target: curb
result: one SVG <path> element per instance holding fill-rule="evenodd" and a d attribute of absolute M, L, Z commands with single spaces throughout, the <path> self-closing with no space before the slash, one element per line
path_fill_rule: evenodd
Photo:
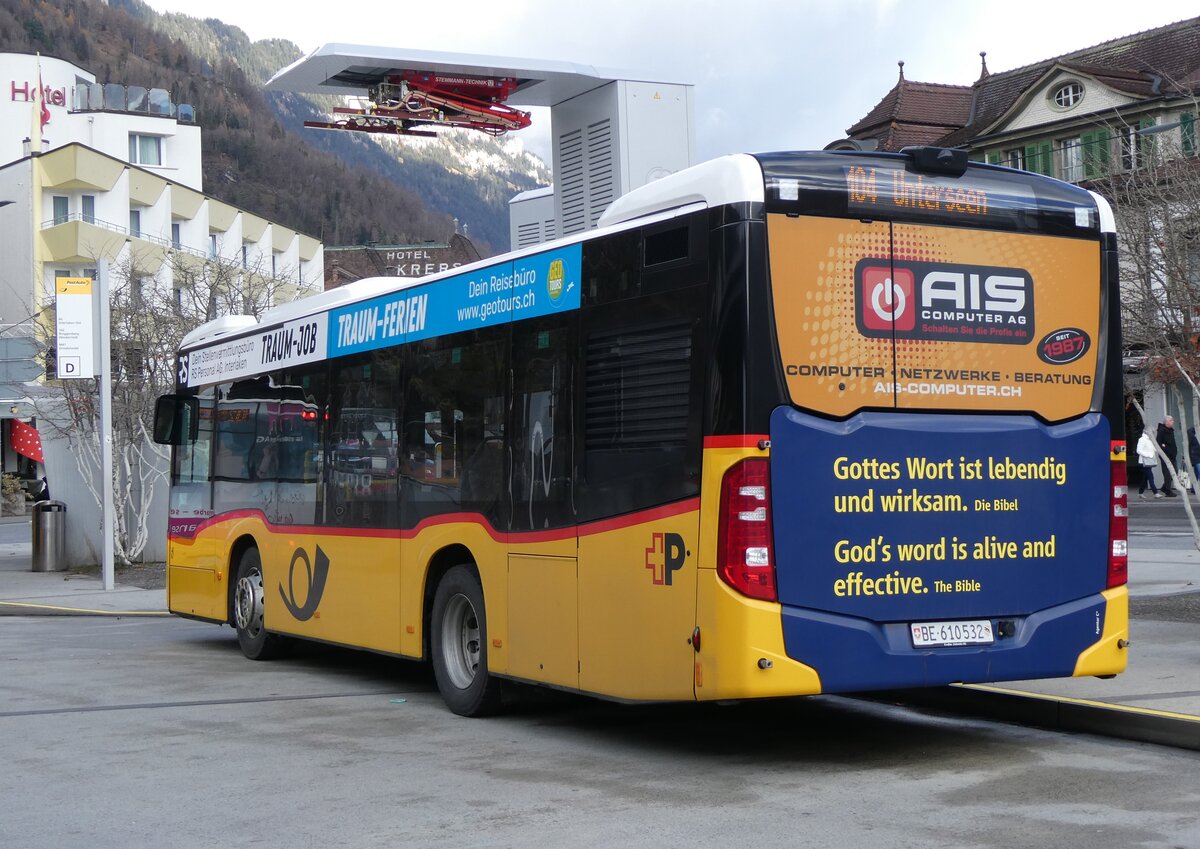
<path fill-rule="evenodd" d="M 21 602 L 0 602 L 0 616 L 23 616 L 27 617 L 42 616 L 110 617 L 118 618 L 129 617 L 166 617 L 172 615 L 167 611 L 127 611 L 81 608 Z"/>
<path fill-rule="evenodd" d="M 888 691 L 868 698 L 909 706 L 951 711 L 993 720 L 1065 731 L 1084 733 L 1200 751 L 1200 716 L 1075 698 L 1052 696 L 985 685 L 952 685 L 941 689 Z"/>

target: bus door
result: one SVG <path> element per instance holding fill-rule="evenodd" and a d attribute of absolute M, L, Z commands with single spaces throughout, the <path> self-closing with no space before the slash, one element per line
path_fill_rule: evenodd
<path fill-rule="evenodd" d="M 508 554 L 507 650 L 509 675 L 574 688 L 579 685 L 579 633 L 578 556 L 572 484 L 574 457 L 574 392 L 578 314 L 573 313 L 523 321 L 512 326 L 512 401 L 507 445 L 511 464 L 511 509 Z"/>
<path fill-rule="evenodd" d="M 170 502 L 168 568 L 169 606 L 172 611 L 222 620 L 225 615 L 217 575 L 221 565 L 218 559 L 216 532 L 208 527 L 214 517 L 213 492 L 214 390 L 206 389 L 198 394 L 198 434 L 195 442 L 185 442 L 174 449 Z"/>
<path fill-rule="evenodd" d="M 398 457 L 399 356 L 395 350 L 387 349 L 335 360 L 330 370 L 327 393 L 315 393 L 321 437 L 326 448 L 323 496 L 318 524 L 310 538 L 306 528 L 289 528 L 288 544 L 296 547 L 287 554 L 285 579 L 281 591 L 288 593 L 288 630 L 307 637 L 395 653 L 400 651 L 400 559 Z M 288 505 L 289 518 L 298 522 L 293 510 L 301 505 Z"/>

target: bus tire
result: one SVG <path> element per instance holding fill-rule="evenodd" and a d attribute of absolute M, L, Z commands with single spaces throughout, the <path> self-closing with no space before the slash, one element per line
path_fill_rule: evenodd
<path fill-rule="evenodd" d="M 455 714 L 471 717 L 485 716 L 496 712 L 500 706 L 500 681 L 488 674 L 486 613 L 481 583 L 473 568 L 467 565 L 459 565 L 450 569 L 439 583 L 434 598 L 431 620 L 431 651 L 435 680 L 444 702 Z"/>
<path fill-rule="evenodd" d="M 268 660 L 282 655 L 286 644 L 284 638 L 267 632 L 264 626 L 264 602 L 265 596 L 260 553 L 255 546 L 244 551 L 239 561 L 234 588 L 233 623 L 242 652 L 248 658 L 254 660 Z"/>

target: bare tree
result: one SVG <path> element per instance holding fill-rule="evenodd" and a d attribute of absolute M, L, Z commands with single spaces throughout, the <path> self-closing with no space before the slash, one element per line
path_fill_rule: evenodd
<path fill-rule="evenodd" d="M 1125 350 L 1140 362 L 1140 383 L 1127 383 L 1125 394 L 1147 424 L 1146 412 L 1135 390 L 1150 383 L 1162 385 L 1168 411 L 1180 422 L 1200 422 L 1200 173 L 1195 122 L 1186 122 L 1174 133 L 1160 133 L 1130 126 L 1112 127 L 1120 159 L 1114 163 L 1113 174 L 1096 182 L 1095 187 L 1111 201 L 1116 216 L 1121 255 L 1122 320 Z M 1191 457 L 1185 433 L 1176 435 L 1180 450 L 1175 463 L 1159 452 L 1177 488 L 1186 491 L 1177 466 L 1181 460 L 1189 473 L 1200 457 Z M 1181 499 L 1191 521 L 1195 543 L 1200 549 L 1200 529 L 1190 499 Z"/>
<path fill-rule="evenodd" d="M 185 335 L 205 322 L 230 313 L 258 316 L 279 300 L 296 296 L 296 286 L 254 264 L 250 266 L 222 259 L 206 259 L 184 250 L 173 250 L 160 266 L 156 258 L 129 252 L 111 266 L 109 275 L 111 360 L 109 372 L 93 379 L 57 381 L 59 396 L 39 405 L 39 424 L 69 443 L 81 481 L 99 505 L 101 501 L 100 474 L 99 380 L 112 379 L 112 435 L 114 464 L 115 556 L 123 565 L 136 561 L 144 552 L 151 532 L 145 518 L 167 475 L 169 452 L 151 438 L 155 399 L 176 386 L 176 354 Z M 296 274 L 275 269 L 294 281 Z"/>

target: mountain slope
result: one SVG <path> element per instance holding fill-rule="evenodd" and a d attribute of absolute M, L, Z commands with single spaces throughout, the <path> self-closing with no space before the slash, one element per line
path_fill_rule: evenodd
<path fill-rule="evenodd" d="M 73 62 L 94 73 L 98 81 L 148 85 L 170 89 L 175 101 L 194 104 L 203 135 L 202 167 L 205 193 L 319 238 L 329 244 L 351 244 L 373 240 L 397 243 L 446 240 L 455 232 L 451 216 L 431 211 L 417 195 L 369 170 L 351 168 L 333 156 L 297 140 L 284 129 L 261 91 L 234 61 L 209 61 L 196 55 L 183 42 L 152 29 L 121 6 L 90 0 L 0 0 L 0 51 L 40 53 Z"/>
<path fill-rule="evenodd" d="M 540 160 L 520 150 L 520 144 L 461 131 L 436 140 L 375 140 L 358 134 L 303 129 L 304 120 L 328 115 L 314 100 L 292 94 L 264 93 L 262 82 L 301 55 L 294 43 L 277 39 L 251 42 L 242 30 L 215 20 L 155 12 L 139 0 L 0 0 L 0 51 L 40 53 L 73 62 L 94 73 L 99 81 L 168 88 L 176 102 L 192 103 L 203 131 L 203 172 L 205 193 L 320 238 L 328 244 L 446 242 L 455 230 L 455 219 L 484 255 L 508 247 L 508 199 L 516 193 L 549 182 L 549 172 Z"/>
<path fill-rule="evenodd" d="M 364 167 L 417 194 L 430 209 L 455 217 L 484 254 L 507 247 L 509 239 L 507 202 L 514 194 L 550 183 L 550 170 L 540 159 L 524 151 L 517 135 L 499 139 L 471 131 L 442 132 L 437 140 L 378 136 L 303 128 L 304 120 L 326 120 L 335 99 L 328 96 L 310 96 L 269 92 L 264 97 L 284 127 L 309 146 L 332 154 L 349 165 Z M 296 44 L 276 38 L 252 42 L 241 29 L 211 18 L 202 20 L 179 14 L 155 12 L 139 0 L 111 0 L 162 33 L 184 44 L 204 62 L 218 66 L 224 57 L 230 57 L 253 84 L 261 87 L 271 76 L 303 55 Z"/>

